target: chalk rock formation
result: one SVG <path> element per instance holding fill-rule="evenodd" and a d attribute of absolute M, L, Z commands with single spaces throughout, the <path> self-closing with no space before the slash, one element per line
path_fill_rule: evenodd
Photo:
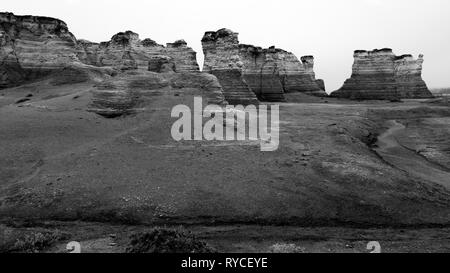
<path fill-rule="evenodd" d="M 223 88 L 225 97 L 228 102 L 233 105 L 242 104 L 246 105 L 251 104 L 257 104 L 258 102 L 256 95 L 251 90 L 243 78 L 243 62 L 240 60 L 238 34 L 226 29 L 222 29 L 216 32 L 206 32 L 202 40 L 203 51 L 205 56 L 203 72 L 210 73 L 216 76 L 220 82 Z"/>
<path fill-rule="evenodd" d="M 172 90 L 188 96 L 202 96 L 206 104 L 226 105 L 227 103 L 224 97 L 222 88 L 217 78 L 213 75 L 207 73 L 195 72 L 167 73 L 158 73 L 147 71 L 138 70 L 136 71 L 125 71 L 115 77 L 110 78 L 97 85 L 97 89 L 93 91 L 94 97 L 92 102 L 88 110 L 108 118 L 113 118 L 145 111 L 149 101 L 153 101 L 155 96 L 168 96 Z"/>
<path fill-rule="evenodd" d="M 73 34 L 69 32 L 67 25 L 61 20 L 51 18 L 34 16 L 17 16 L 11 13 L 0 13 L 0 89 L 21 84 L 26 81 L 40 78 L 68 67 L 76 67 L 75 71 L 81 71 L 84 65 L 87 70 L 96 72 L 111 71 L 102 69 L 96 70 L 95 67 L 108 67 L 120 70 L 148 69 L 149 61 L 155 57 L 163 55 L 171 58 L 178 72 L 190 72 L 199 71 L 195 53 L 183 40 L 179 40 L 166 46 L 160 45 L 150 39 L 140 40 L 138 34 L 130 31 L 119 33 L 113 36 L 109 42 L 95 43 L 84 40 L 77 40 Z"/>
<path fill-rule="evenodd" d="M 417 60 L 410 55 L 395 56 L 391 49 L 386 48 L 384 49 L 369 51 L 359 50 L 355 51 L 354 56 L 353 72 L 351 78 L 346 80 L 342 88 L 332 93 L 332 96 L 337 97 L 355 99 L 372 99 L 395 100 L 405 98 L 430 98 L 432 96 L 421 76 L 422 71 L 423 57 L 421 54 Z"/>
<path fill-rule="evenodd" d="M 323 79 L 318 79 L 317 78 L 316 83 L 319 87 L 320 89 L 325 91 L 326 90 L 325 83 Z"/>
<path fill-rule="evenodd" d="M 188 72 L 199 71 L 199 67 L 196 58 L 196 52 L 187 46 L 186 42 L 179 40 L 173 43 L 170 43 L 165 47 L 150 39 L 139 40 L 139 35 L 131 31 L 121 32 L 113 36 L 109 42 L 103 42 L 98 44 L 82 40 L 78 41 L 78 55 L 81 61 L 85 63 L 97 66 L 110 66 L 122 70 L 138 69 L 147 70 L 149 61 L 158 56 L 164 55 L 172 58 L 179 72 Z"/>
<path fill-rule="evenodd" d="M 148 71 L 156 72 L 158 73 L 175 72 L 175 64 L 172 58 L 167 56 L 159 55 L 158 56 L 154 56 L 150 58 L 150 60 L 148 64 Z"/>
<path fill-rule="evenodd" d="M 178 89 L 185 89 L 200 90 L 202 97 L 206 100 L 207 104 L 226 105 L 229 103 L 225 100 L 223 89 L 217 77 L 213 75 L 208 73 L 190 72 L 183 72 L 181 73 L 172 73 L 170 77 L 170 84 L 171 88 Z"/>
<path fill-rule="evenodd" d="M 402 55 L 404 56 L 397 57 L 394 64 L 395 70 L 395 75 L 397 87 L 397 90 L 402 98 L 432 98 L 433 96 L 431 92 L 422 78 L 422 69 L 424 60 L 423 55 L 419 55 L 418 60 L 414 59 L 412 55 Z"/>
<path fill-rule="evenodd" d="M 308 56 L 302 56 L 301 60 L 305 72 L 299 73 L 290 73 L 290 80 L 291 81 L 287 80 L 286 85 L 286 92 L 305 92 L 305 93 L 317 96 L 329 96 L 325 91 L 325 85 L 324 80 L 320 79 L 316 79 L 314 68 L 314 57 L 310 55 Z"/>
<path fill-rule="evenodd" d="M 228 29 L 222 29 L 216 32 L 206 32 L 202 40 L 205 61 L 203 71 L 211 73 L 217 76 L 224 87 L 226 97 L 230 101 L 254 100 L 254 97 L 249 94 L 247 85 L 259 99 L 270 101 L 284 101 L 284 92 L 303 92 L 315 95 L 327 95 L 316 82 L 313 68 L 314 62 L 312 56 L 305 56 L 301 63 L 292 53 L 273 47 L 266 49 L 249 45 L 239 44 L 238 34 Z"/>
<path fill-rule="evenodd" d="M 164 55 L 170 56 L 175 62 L 176 72 L 195 72 L 200 70 L 197 62 L 196 53 L 192 48 L 188 47 L 186 42 L 183 40 L 178 40 L 173 43 L 167 43 L 164 52 L 163 50 Z"/>
<path fill-rule="evenodd" d="M 76 43 L 76 39 L 69 31 L 66 24 L 62 21 L 53 18 L 29 16 L 16 16 L 11 13 L 0 13 L 0 88 L 17 85 L 26 80 L 43 76 L 60 69 L 71 63 L 78 61 L 75 48 Z"/>

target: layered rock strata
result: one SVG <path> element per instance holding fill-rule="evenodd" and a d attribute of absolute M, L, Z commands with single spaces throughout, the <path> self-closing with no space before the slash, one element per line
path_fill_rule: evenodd
<path fill-rule="evenodd" d="M 89 71 L 94 67 L 108 67 L 118 70 L 131 70 L 138 69 L 147 70 L 149 61 L 156 56 L 167 56 L 172 59 L 177 68 L 178 72 L 191 72 L 200 71 L 196 59 L 196 52 L 187 46 L 186 41 L 180 40 L 163 46 L 150 39 L 140 40 L 138 34 L 130 31 L 122 32 L 114 35 L 109 42 L 95 43 L 84 40 L 77 40 L 73 34 L 69 32 L 67 25 L 61 20 L 46 17 L 30 16 L 17 16 L 11 13 L 0 13 L 0 89 L 22 84 L 27 81 L 37 79 L 61 70 L 69 66 L 74 66 L 79 70 L 84 65 Z"/>
<path fill-rule="evenodd" d="M 224 97 L 222 88 L 217 78 L 213 75 L 206 73 L 197 72 L 165 73 L 159 73 L 137 70 L 139 71 L 125 71 L 119 75 L 106 80 L 99 84 L 94 92 L 93 100 L 88 110 L 108 118 L 113 118 L 145 111 L 150 99 L 152 102 L 156 96 L 170 96 L 171 92 L 176 92 L 178 96 L 183 96 L 183 94 L 194 96 L 201 96 L 207 104 L 226 105 L 227 103 Z"/>
<path fill-rule="evenodd" d="M 239 44 L 238 34 L 228 29 L 222 29 L 216 32 L 206 32 L 202 40 L 205 61 L 203 71 L 216 75 L 222 83 L 225 91 L 225 95 L 229 101 L 250 101 L 255 99 L 248 91 L 250 89 L 259 99 L 267 101 L 283 101 L 285 92 L 303 92 L 315 95 L 327 95 L 322 88 L 317 84 L 313 70 L 314 60 L 312 56 L 305 56 L 301 62 L 292 53 L 273 47 L 266 49 L 249 45 Z"/>
<path fill-rule="evenodd" d="M 197 54 L 192 48 L 188 47 L 186 42 L 183 40 L 178 40 L 173 43 L 167 43 L 163 53 L 164 54 L 171 57 L 174 61 L 176 68 L 176 72 L 196 72 L 200 70 L 198 65 L 196 56 Z"/>
<path fill-rule="evenodd" d="M 206 32 L 202 40 L 203 51 L 205 56 L 203 72 L 210 73 L 216 76 L 220 82 L 223 88 L 225 97 L 228 102 L 233 105 L 242 104 L 246 105 L 251 104 L 257 104 L 258 100 L 256 96 L 245 81 L 243 77 L 243 64 L 239 55 L 239 47 L 238 34 L 226 29 L 222 29 L 217 32 Z"/>
<path fill-rule="evenodd" d="M 113 36 L 110 41 L 98 44 L 83 40 L 78 41 L 78 56 L 82 62 L 98 66 L 110 66 L 122 70 L 127 70 L 140 69 L 147 70 L 149 61 L 158 56 L 164 55 L 171 57 L 178 68 L 178 72 L 190 72 L 199 71 L 199 67 L 196 58 L 196 52 L 192 49 L 188 47 L 185 41 L 179 40 L 173 43 L 168 43 L 166 47 L 163 46 L 150 39 L 139 40 L 139 35 L 131 31 L 121 32 Z"/>
<path fill-rule="evenodd" d="M 414 59 L 413 55 L 402 55 L 404 56 L 397 57 L 394 64 L 395 70 L 395 77 L 397 86 L 397 90 L 402 98 L 432 98 L 433 96 L 431 92 L 428 88 L 425 82 L 422 78 L 422 71 L 424 59 L 423 60 L 423 55 L 419 55 L 418 59 Z"/>
<path fill-rule="evenodd" d="M 384 49 L 370 51 L 360 50 L 355 51 L 353 69 L 351 78 L 346 80 L 342 88 L 330 94 L 335 97 L 365 100 L 377 99 L 386 100 L 396 100 L 406 98 L 431 98 L 432 96 L 421 76 L 423 60 L 423 56 L 421 54 L 418 59 L 414 59 L 412 55 L 408 55 L 396 56 L 391 49 L 386 48 Z"/>
<path fill-rule="evenodd" d="M 152 57 L 148 63 L 148 71 L 157 72 L 157 73 L 170 72 L 175 72 L 176 68 L 176 66 L 172 58 L 171 58 L 167 56 L 160 55 Z"/>
<path fill-rule="evenodd" d="M 69 64 L 78 61 L 75 48 L 76 44 L 76 39 L 69 31 L 66 24 L 62 21 L 53 18 L 29 16 L 16 16 L 11 13 L 0 13 L 0 88 L 12 86 L 19 84 L 27 80 L 44 76 Z"/>
<path fill-rule="evenodd" d="M 325 83 L 324 80 L 320 79 L 318 79 L 317 78 L 316 83 L 319 87 L 320 89 L 325 91 L 326 89 Z"/>

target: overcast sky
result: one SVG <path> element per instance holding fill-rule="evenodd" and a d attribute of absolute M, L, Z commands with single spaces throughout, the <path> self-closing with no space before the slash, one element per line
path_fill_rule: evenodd
<path fill-rule="evenodd" d="M 203 57 L 200 41 L 205 31 L 216 30 L 225 27 L 240 33 L 240 42 L 266 47 L 274 45 L 280 48 L 293 52 L 299 57 L 305 55 L 314 55 L 316 59 L 315 70 L 318 78 L 324 78 L 329 92 L 338 89 L 350 75 L 354 50 L 391 47 L 397 55 L 409 53 L 416 57 L 422 52 L 425 56 L 423 76 L 430 87 L 450 87 L 450 0 L 312 0 L 306 1 L 290 0 L 190 0 L 42 0 L 38 1 L 22 0 L 3 0 L 0 9 L 20 15 L 28 14 L 55 17 L 65 21 L 76 37 L 98 42 L 109 40 L 111 36 L 120 31 L 132 30 L 140 34 L 141 38 L 150 38 L 164 44 L 183 38 L 197 51 L 201 64 Z"/>

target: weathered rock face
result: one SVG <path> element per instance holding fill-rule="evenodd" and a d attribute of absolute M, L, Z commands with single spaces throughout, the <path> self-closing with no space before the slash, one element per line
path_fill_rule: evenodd
<path fill-rule="evenodd" d="M 17 16 L 11 13 L 0 13 L 0 88 L 4 88 L 17 85 L 29 80 L 37 79 L 70 66 L 76 66 L 78 71 L 85 64 L 87 70 L 92 71 L 92 66 L 101 67 L 110 67 L 115 69 L 124 70 L 140 69 L 147 70 L 149 62 L 153 57 L 163 55 L 172 58 L 178 72 L 188 72 L 199 71 L 195 53 L 182 39 L 169 44 L 165 47 L 150 39 L 140 40 L 138 34 L 130 31 L 118 33 L 108 42 L 94 43 L 84 40 L 77 40 L 63 21 L 51 18 L 32 16 Z"/>
<path fill-rule="evenodd" d="M 431 92 L 422 78 L 422 69 L 424 60 L 423 55 L 419 55 L 418 60 L 414 59 L 412 55 L 402 55 L 404 56 L 397 57 L 394 64 L 395 70 L 395 75 L 397 86 L 397 90 L 402 98 L 429 98 L 433 97 Z"/>
<path fill-rule="evenodd" d="M 223 89 L 218 79 L 213 75 L 208 73 L 190 72 L 183 72 L 181 73 L 172 73 L 170 79 L 170 84 L 171 88 L 178 89 L 189 89 L 200 90 L 203 98 L 206 99 L 207 104 L 226 105 L 228 104 L 224 96 Z"/>
<path fill-rule="evenodd" d="M 179 72 L 190 72 L 199 71 L 199 67 L 196 58 L 196 52 L 189 48 L 186 43 L 182 40 L 167 44 L 167 47 L 158 44 L 154 41 L 150 39 L 139 40 L 139 35 L 131 31 L 126 31 L 114 35 L 109 42 L 105 42 L 98 44 L 82 40 L 78 42 L 78 55 L 81 61 L 85 63 L 97 66 L 110 66 L 121 70 L 148 69 L 148 64 L 154 57 L 163 55 L 171 57 Z"/>
<path fill-rule="evenodd" d="M 315 95 L 327 95 L 316 82 L 313 70 L 314 61 L 312 57 L 308 56 L 301 62 L 292 53 L 273 47 L 266 49 L 249 45 L 239 44 L 238 38 L 238 34 L 228 29 L 222 29 L 216 32 L 206 32 L 202 40 L 203 49 L 205 56 L 204 71 L 214 74 L 218 77 L 224 87 L 226 97 L 231 101 L 254 100 L 253 96 L 249 94 L 247 85 L 259 99 L 270 101 L 284 101 L 284 92 L 304 92 Z"/>
<path fill-rule="evenodd" d="M 346 80 L 342 88 L 332 93 L 332 96 L 353 99 L 374 99 L 395 100 L 405 98 L 430 98 L 432 96 L 421 76 L 423 60 L 422 54 L 416 61 L 411 55 L 396 56 L 391 49 L 385 49 L 369 51 L 359 50 L 354 52 L 354 59 L 353 70 L 351 78 Z"/>
<path fill-rule="evenodd" d="M 290 73 L 291 81 L 288 80 L 286 84 L 286 92 L 305 92 L 305 93 L 317 96 L 329 96 L 325 91 L 325 85 L 324 80 L 320 79 L 316 79 L 314 69 L 314 57 L 310 55 L 308 56 L 302 56 L 301 59 L 305 72 L 299 73 Z"/>
<path fill-rule="evenodd" d="M 259 99 L 267 101 L 283 101 L 284 99 L 283 83 L 280 79 L 280 73 L 279 68 L 280 56 L 278 55 L 284 53 L 275 48 L 265 49 L 260 48 L 249 45 L 240 45 L 240 57 L 243 64 L 243 77 L 250 87 L 252 91 L 256 94 Z"/>
<path fill-rule="evenodd" d="M 108 118 L 113 118 L 145 111 L 149 101 L 153 101 L 155 96 L 172 96 L 171 92 L 179 92 L 178 96 L 184 96 L 182 94 L 202 96 L 207 104 L 227 105 L 222 88 L 217 78 L 213 75 L 207 73 L 195 72 L 167 73 L 160 73 L 138 70 L 136 71 L 125 71 L 115 77 L 110 78 L 97 85 L 97 89 L 93 91 L 94 96 L 89 111 L 93 112 Z"/>
<path fill-rule="evenodd" d="M 160 73 L 171 72 L 175 72 L 176 68 L 175 69 L 175 64 L 172 58 L 171 58 L 167 56 L 159 55 L 151 58 L 148 64 L 148 71 Z"/>
<path fill-rule="evenodd" d="M 321 79 L 317 79 L 316 82 L 320 89 L 322 90 L 326 90 L 326 88 L 324 80 Z"/>
<path fill-rule="evenodd" d="M 16 85 L 26 80 L 44 76 L 69 64 L 78 61 L 75 48 L 76 40 L 74 36 L 69 32 L 66 24 L 59 20 L 45 17 L 25 16 L 16 16 L 11 13 L 0 13 L 0 88 Z"/>
<path fill-rule="evenodd" d="M 246 105 L 251 104 L 257 104 L 258 102 L 256 95 L 251 90 L 243 78 L 243 64 L 239 55 L 239 43 L 238 34 L 226 29 L 222 29 L 216 32 L 206 32 L 202 40 L 203 51 L 205 56 L 203 72 L 210 73 L 216 76 L 220 82 L 223 88 L 225 97 L 228 102 L 233 105 L 242 104 Z"/>
<path fill-rule="evenodd" d="M 165 55 L 170 56 L 174 61 L 176 69 L 176 72 L 195 72 L 200 70 L 197 62 L 196 53 L 192 48 L 188 47 L 186 42 L 183 40 L 178 40 L 173 43 L 168 43 L 164 51 L 163 51 Z"/>

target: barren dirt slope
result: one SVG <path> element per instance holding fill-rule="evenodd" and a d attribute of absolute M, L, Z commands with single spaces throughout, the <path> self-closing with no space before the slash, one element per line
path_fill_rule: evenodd
<path fill-rule="evenodd" d="M 450 224 L 450 193 L 443 183 L 435 183 L 391 164 L 371 150 L 367 144 L 374 140 L 375 132 L 382 129 L 381 122 L 390 118 L 374 119 L 367 109 L 382 111 L 393 108 L 393 103 L 366 104 L 316 103 L 287 103 L 281 105 L 281 133 L 280 148 L 275 152 L 261 152 L 257 142 L 176 142 L 171 138 L 170 127 L 175 120 L 170 117 L 171 107 L 181 103 L 191 105 L 194 96 L 203 94 L 198 90 L 190 88 L 175 89 L 170 87 L 154 90 L 140 90 L 142 100 L 138 114 L 109 119 L 87 111 L 96 87 L 90 83 L 57 86 L 43 82 L 12 89 L 2 90 L 0 114 L 0 213 L 2 217 L 65 220 L 89 220 L 111 222 L 157 224 L 166 223 L 246 223 L 299 225 L 303 226 L 318 225 L 413 225 Z M 401 111 L 418 107 L 418 102 L 397 105 Z M 15 104 L 16 99 L 22 98 L 31 92 L 30 101 Z"/>

